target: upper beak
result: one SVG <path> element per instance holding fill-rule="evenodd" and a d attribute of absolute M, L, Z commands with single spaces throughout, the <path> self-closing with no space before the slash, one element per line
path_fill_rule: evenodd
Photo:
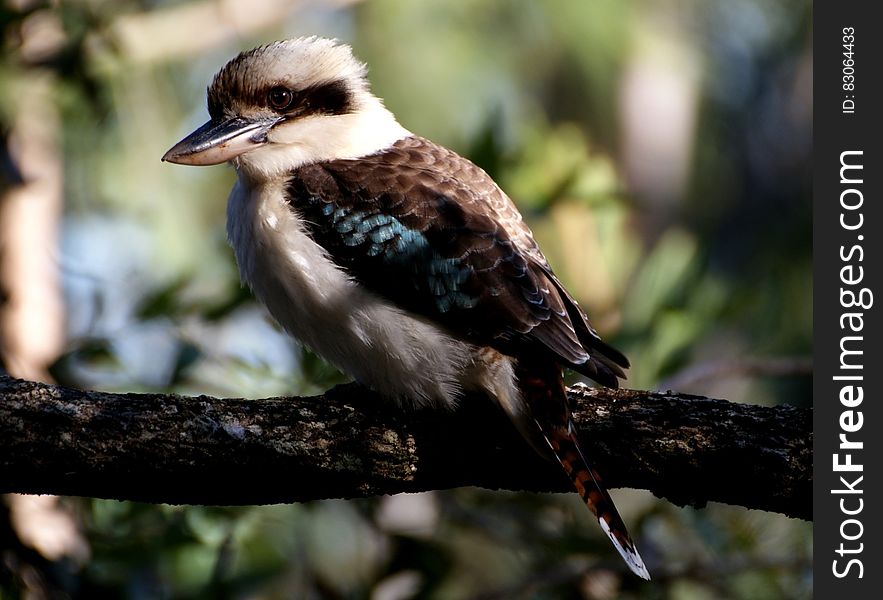
<path fill-rule="evenodd" d="M 161 160 L 186 165 L 213 165 L 225 162 L 267 143 L 267 131 L 279 121 L 278 117 L 258 120 L 235 117 L 222 121 L 209 121 L 190 134 L 165 153 Z"/>

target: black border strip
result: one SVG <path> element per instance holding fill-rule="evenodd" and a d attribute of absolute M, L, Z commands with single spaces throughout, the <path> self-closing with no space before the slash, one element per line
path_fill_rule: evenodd
<path fill-rule="evenodd" d="M 880 492 L 883 487 L 883 415 L 881 346 L 883 342 L 879 303 L 883 303 L 881 283 L 883 223 L 883 156 L 878 112 L 883 110 L 880 73 L 883 60 L 883 21 L 872 14 L 875 3 L 826 0 L 814 4 L 814 286 L 813 295 L 814 317 L 814 585 L 816 598 L 879 599 L 883 585 L 883 564 Z M 841 433 L 847 443 L 841 448 Z M 850 166 L 841 171 L 842 162 Z"/>

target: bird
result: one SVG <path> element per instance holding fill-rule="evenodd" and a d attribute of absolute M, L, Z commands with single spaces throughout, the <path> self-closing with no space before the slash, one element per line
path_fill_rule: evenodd
<path fill-rule="evenodd" d="M 631 571 L 647 580 L 650 575 L 598 472 L 580 448 L 564 385 L 564 368 L 574 370 L 605 386 L 617 387 L 630 361 L 598 336 L 584 312 L 556 276 L 514 203 L 486 172 L 459 154 L 405 129 L 371 90 L 365 64 L 355 57 L 350 46 L 337 40 L 311 36 L 269 43 L 240 53 L 217 72 L 207 89 L 208 121 L 172 147 L 161 159 L 172 163 L 203 166 L 230 163 L 238 175 L 227 203 L 227 234 L 243 281 L 285 331 L 358 382 L 405 408 L 455 409 L 466 393 L 484 394 L 498 404 L 530 446 L 559 463 Z"/>

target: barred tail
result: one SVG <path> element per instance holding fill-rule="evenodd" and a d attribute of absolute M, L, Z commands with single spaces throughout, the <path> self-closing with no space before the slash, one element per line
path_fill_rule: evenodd
<path fill-rule="evenodd" d="M 632 572 L 646 580 L 650 580 L 650 575 L 631 538 L 626 527 L 602 481 L 598 473 L 585 458 L 578 444 L 573 423 L 569 418 L 566 427 L 556 426 L 549 428 L 537 423 L 553 452 L 587 506 L 597 518 L 600 525 Z"/>
<path fill-rule="evenodd" d="M 561 370 L 558 365 L 531 360 L 530 368 L 516 367 L 516 374 L 524 401 L 528 407 L 538 431 L 573 483 L 576 489 L 632 572 L 649 581 L 650 575 L 633 542 L 626 527 L 600 477 L 580 449 L 568 406 Z"/>

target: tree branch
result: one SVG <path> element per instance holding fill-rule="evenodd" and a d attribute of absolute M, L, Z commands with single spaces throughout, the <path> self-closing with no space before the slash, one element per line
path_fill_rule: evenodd
<path fill-rule="evenodd" d="M 498 490 L 570 491 L 570 484 L 559 470 L 533 452 L 493 404 L 479 397 L 466 398 L 457 412 L 402 411 L 355 384 L 339 386 L 318 397 L 251 400 L 152 394 L 115 394 L 67 389 L 0 376 L 0 492 L 47 493 L 170 503 L 219 504 L 257 504 L 368 496 L 475 485 Z M 570 394 L 582 444 L 610 486 L 644 488 L 679 505 L 703 506 L 707 501 L 720 501 L 811 520 L 812 450 L 811 410 L 787 406 L 761 407 L 679 394 L 575 387 Z"/>

